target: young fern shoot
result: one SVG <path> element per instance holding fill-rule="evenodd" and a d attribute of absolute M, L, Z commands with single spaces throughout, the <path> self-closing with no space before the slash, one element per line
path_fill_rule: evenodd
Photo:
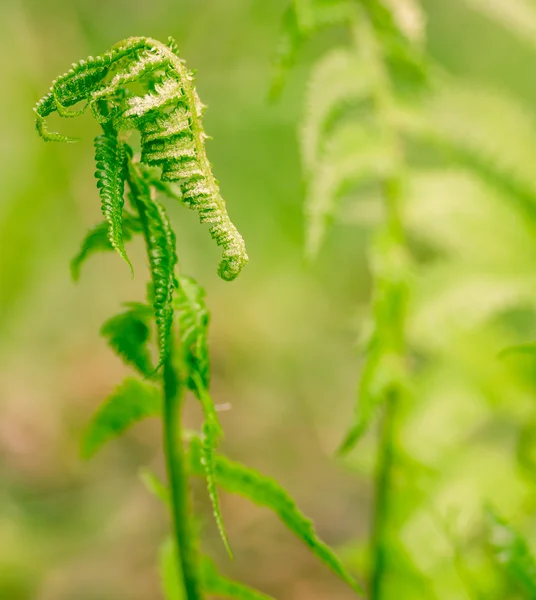
<path fill-rule="evenodd" d="M 167 45 L 149 38 L 137 37 L 124 40 L 102 55 L 82 60 L 54 82 L 49 92 L 36 104 L 36 131 L 47 141 L 75 141 L 48 129 L 46 118 L 55 111 L 61 118 L 82 115 L 88 107 L 103 131 L 95 140 L 96 177 L 105 221 L 89 231 L 71 265 L 73 276 L 77 280 L 83 262 L 95 252 L 114 250 L 130 265 L 124 244 L 135 235 L 141 235 L 145 243 L 150 273 L 147 303 L 129 303 L 123 312 L 105 323 L 101 332 L 117 355 L 142 377 L 126 379 L 102 405 L 88 427 L 82 442 L 82 456 L 90 457 L 109 441 L 142 419 L 154 416 L 162 417 L 168 486 L 162 486 L 150 475 L 151 485 L 170 506 L 173 525 L 173 543 L 164 545 L 162 576 L 166 600 L 202 600 L 208 593 L 231 598 L 267 600 L 268 596 L 221 576 L 208 558 L 198 556 L 189 495 L 189 475 L 205 476 L 216 524 L 228 554 L 232 554 L 223 523 L 217 487 L 221 486 L 273 510 L 285 524 L 326 565 L 357 592 L 360 588 L 330 548 L 318 538 L 310 521 L 303 516 L 285 491 L 274 481 L 216 454 L 222 431 L 210 393 L 210 365 L 207 339 L 209 318 L 202 288 L 192 279 L 176 273 L 178 263 L 175 234 L 159 194 L 198 211 L 201 223 L 209 223 L 209 233 L 223 252 L 218 272 L 226 282 L 236 278 L 248 260 L 244 242 L 228 215 L 205 150 L 206 135 L 202 127 L 203 106 L 194 87 L 194 77 L 178 54 L 176 44 L 171 38 Z M 202 406 L 205 421 L 201 432 L 184 440 L 181 429 L 181 411 L 187 393 L 191 391 Z M 127 133 L 133 130 L 141 132 L 141 150 L 139 154 L 127 143 Z M 154 328 L 159 359 L 155 366 L 150 355 Z M 130 205 L 128 213 L 124 208 L 125 192 Z"/>
<path fill-rule="evenodd" d="M 309 34 L 327 25 L 336 25 L 348 31 L 353 44 L 335 49 L 319 60 L 311 76 L 307 98 L 307 110 L 301 136 L 302 162 L 308 181 L 306 205 L 306 256 L 314 260 L 323 242 L 327 228 L 344 196 L 355 188 L 372 187 L 381 198 L 383 219 L 375 233 L 370 261 L 374 284 L 371 333 L 367 341 L 354 422 L 339 449 L 341 455 L 349 452 L 369 428 L 378 409 L 383 409 L 382 433 L 379 437 L 375 503 L 372 530 L 369 592 L 371 600 L 381 600 L 389 551 L 386 533 L 390 517 L 398 407 L 406 395 L 406 314 L 411 277 L 410 260 L 402 218 L 402 202 L 405 185 L 405 160 L 397 114 L 393 79 L 402 71 L 417 88 L 427 80 L 423 61 L 400 21 L 380 0 L 340 0 L 331 4 L 320 0 L 308 0 L 311 17 L 308 28 L 299 25 L 300 2 L 294 2 L 288 11 L 295 14 L 293 29 L 286 28 L 284 37 L 295 41 L 286 44 L 288 57 L 296 52 L 299 44 Z M 279 64 L 286 66 L 292 61 L 288 58 Z M 418 6 L 411 2 L 412 10 L 417 11 Z"/>

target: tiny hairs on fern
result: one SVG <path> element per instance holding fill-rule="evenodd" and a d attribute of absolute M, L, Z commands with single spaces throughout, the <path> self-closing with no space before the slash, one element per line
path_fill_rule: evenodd
<path fill-rule="evenodd" d="M 124 258 L 119 213 L 121 177 L 120 163 L 123 146 L 116 136 L 116 132 L 138 130 L 141 134 L 141 160 L 144 164 L 160 167 L 162 180 L 177 183 L 182 193 L 182 202 L 198 212 L 201 223 L 208 223 L 211 236 L 223 250 L 218 273 L 223 279 L 229 281 L 236 277 L 248 260 L 244 241 L 229 217 L 205 149 L 206 136 L 202 124 L 203 105 L 194 86 L 193 73 L 187 69 L 183 60 L 178 57 L 175 42 L 165 45 L 151 38 L 139 37 L 124 40 L 102 55 L 77 62 L 68 72 L 54 81 L 49 93 L 40 100 L 35 108 L 37 132 L 47 141 L 73 141 L 69 138 L 47 130 L 46 118 L 55 111 L 62 117 L 80 115 L 89 105 L 94 116 L 106 129 L 104 136 L 99 136 L 97 144 L 98 178 L 105 217 L 110 226 L 110 242 Z M 137 95 L 126 86 L 135 82 L 141 84 L 145 90 Z M 85 103 L 81 110 L 72 112 L 66 110 L 81 102 Z"/>

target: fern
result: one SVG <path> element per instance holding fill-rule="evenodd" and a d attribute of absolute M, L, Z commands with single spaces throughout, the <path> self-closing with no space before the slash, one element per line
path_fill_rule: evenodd
<path fill-rule="evenodd" d="M 188 384 L 201 404 L 204 416 L 202 450 L 202 462 L 207 482 L 207 487 L 213 510 L 213 514 L 223 543 L 231 558 L 232 554 L 222 518 L 219 498 L 214 477 L 215 464 L 214 459 L 214 453 L 222 436 L 222 432 L 213 401 L 208 392 L 210 367 L 207 335 L 208 337 L 209 314 L 204 301 L 204 291 L 193 279 L 186 277 L 180 277 L 177 298 L 177 306 L 180 336 L 180 344 L 188 374 Z"/>
<path fill-rule="evenodd" d="M 149 376 L 154 370 L 151 364 L 151 359 L 148 344 L 150 333 L 150 319 L 151 315 L 149 307 L 139 304 L 131 304 L 129 310 L 106 321 L 101 329 L 101 335 L 108 339 L 108 343 L 116 353 L 127 364 L 133 367 L 145 376 Z"/>
<path fill-rule="evenodd" d="M 203 556 L 200 571 L 202 589 L 208 594 L 222 598 L 228 598 L 238 600 L 273 600 L 271 597 L 242 584 L 222 576 L 209 558 Z M 159 561 L 161 582 L 166 600 L 183 600 L 183 596 L 176 570 L 176 553 L 172 541 L 167 541 L 161 546 Z"/>
<path fill-rule="evenodd" d="M 79 251 L 75 257 L 71 260 L 71 272 L 72 276 L 75 281 L 79 280 L 82 265 L 91 255 L 97 252 L 113 250 L 109 237 L 109 225 L 106 221 L 98 224 L 88 232 L 82 243 Z M 141 232 L 141 226 L 138 219 L 132 215 L 124 214 L 121 225 L 122 237 L 123 242 L 128 241 L 137 233 Z"/>
<path fill-rule="evenodd" d="M 76 277 L 84 260 L 96 251 L 114 249 L 128 261 L 123 244 L 137 232 L 144 238 L 150 274 L 149 301 L 153 308 L 137 303 L 128 304 L 126 311 L 104 323 L 102 334 L 122 360 L 145 377 L 153 377 L 155 385 L 129 378 L 103 403 L 85 433 L 82 445 L 83 456 L 90 456 L 141 419 L 155 415 L 162 416 L 164 448 L 169 484 L 167 493 L 150 477 L 147 486 L 169 499 L 173 530 L 172 554 L 176 568 L 165 567 L 163 577 L 167 594 L 176 598 L 202 600 L 205 593 L 255 600 L 268 597 L 219 575 L 210 563 L 199 560 L 189 501 L 188 471 L 205 476 L 218 530 L 230 555 L 229 543 L 223 525 L 216 484 L 222 485 L 274 510 L 291 530 L 329 567 L 356 590 L 360 589 L 328 546 L 318 538 L 310 521 L 302 516 L 289 496 L 273 481 L 215 455 L 222 433 L 209 391 L 210 369 L 207 336 L 209 317 L 202 290 L 192 279 L 177 275 L 176 238 L 163 205 L 157 199 L 157 192 L 197 210 L 223 254 L 218 273 L 225 280 L 234 280 L 248 260 L 242 238 L 230 220 L 206 154 L 202 118 L 203 108 L 193 84 L 193 75 L 178 56 L 176 43 L 172 40 L 166 45 L 146 37 L 124 39 L 103 55 L 80 61 L 56 81 L 35 108 L 37 132 L 47 141 L 73 141 L 49 130 L 45 119 L 55 111 L 62 118 L 76 117 L 89 109 L 104 131 L 96 140 L 97 181 L 106 223 L 89 232 L 71 267 Z M 195 436 L 187 463 L 181 435 L 181 412 L 188 388 L 201 404 L 205 419 L 200 440 Z M 141 158 L 126 142 L 125 132 L 135 130 L 141 133 Z M 151 316 L 156 324 L 158 355 L 157 368 L 151 363 Z M 123 198 L 126 184 L 132 213 L 124 211 Z M 178 312 L 178 335 L 173 326 Z M 177 585 L 168 582 L 177 576 Z"/>
<path fill-rule="evenodd" d="M 132 266 L 126 254 L 123 241 L 123 229 L 122 231 L 125 176 L 125 149 L 123 145 L 112 132 L 106 132 L 95 139 L 95 158 L 97 170 L 95 175 L 102 202 L 102 211 L 109 228 L 108 237 L 110 244 L 127 263 L 132 271 Z"/>
<path fill-rule="evenodd" d="M 222 456 L 218 456 L 216 460 L 215 469 L 216 482 L 229 492 L 242 495 L 255 503 L 268 508 L 275 512 L 291 532 L 309 547 L 311 551 L 335 573 L 355 590 L 360 593 L 361 588 L 346 570 L 339 559 L 329 547 L 319 539 L 310 520 L 304 517 L 286 491 L 274 480 L 264 476 L 255 471 L 240 464 L 229 460 Z M 204 475 L 202 442 L 194 438 L 190 444 L 190 467 L 195 474 Z"/>
<path fill-rule="evenodd" d="M 317 31 L 325 27 L 343 25 L 349 22 L 355 13 L 355 7 L 352 0 L 293 0 L 284 14 L 281 29 L 281 37 L 277 54 L 274 63 L 274 73 L 271 86 L 271 98 L 277 98 L 280 94 L 284 85 L 287 73 L 292 67 L 296 59 L 296 55 L 301 45 L 312 35 Z"/>
<path fill-rule="evenodd" d="M 340 45 L 321 57 L 311 72 L 300 136 L 301 159 L 306 179 L 306 254 L 312 258 L 317 255 L 332 221 L 374 226 L 370 263 L 374 289 L 371 314 L 362 333 L 363 360 L 354 421 L 340 449 L 345 455 L 361 440 L 364 448 L 348 459 L 371 472 L 368 448 L 377 438 L 361 439 L 381 415 L 375 476 L 376 484 L 370 550 L 370 599 L 413 596 L 416 588 L 424 599 L 459 597 L 464 592 L 444 585 L 451 558 L 431 549 L 437 541 L 428 525 L 425 505 L 461 506 L 469 522 L 485 481 L 491 496 L 499 485 L 512 486 L 511 497 L 524 498 L 524 483 L 502 449 L 496 456 L 486 444 L 484 429 L 527 427 L 521 412 L 532 412 L 523 398 L 528 393 L 505 365 L 497 366 L 495 362 L 508 312 L 519 307 L 534 309 L 535 212 L 534 162 L 536 131 L 532 114 L 509 94 L 444 74 L 423 52 L 423 16 L 416 2 L 407 3 L 414 29 L 402 20 L 401 1 L 353 1 L 354 16 L 337 24 L 347 28 L 349 41 L 339 38 Z M 469 4 L 533 42 L 533 9 L 525 2 L 467 0 Z M 493 476 L 486 480 L 480 456 L 494 460 Z M 484 412 L 483 403 L 502 406 L 499 418 Z M 471 555 L 468 564 L 479 570 L 470 540 L 463 549 Z M 457 459 L 463 473 L 448 468 Z M 469 350 L 471 340 L 477 340 L 479 352 Z M 508 403 L 517 398 L 517 410 Z M 467 527 L 468 541 L 475 531 Z M 415 249 L 418 265 L 409 251 Z M 496 392 L 508 389 L 507 397 Z"/>
<path fill-rule="evenodd" d="M 135 379 L 130 378 L 125 380 L 105 402 L 96 414 L 86 431 L 82 440 L 81 451 L 83 458 L 89 458 L 94 454 L 108 441 L 119 436 L 137 422 L 147 417 L 158 416 L 161 412 L 161 399 L 158 389 L 151 385 L 143 383 Z"/>
<path fill-rule="evenodd" d="M 189 387 L 195 392 L 209 388 L 210 362 L 208 347 L 208 329 L 210 318 L 209 313 L 204 300 L 205 294 L 204 290 L 190 277 L 180 276 L 176 300 L 181 347 L 184 355 L 184 360 L 187 366 L 189 377 Z"/>
<path fill-rule="evenodd" d="M 177 182 L 181 190 L 184 204 L 198 211 L 201 222 L 210 224 L 210 234 L 222 249 L 223 257 L 218 271 L 224 280 L 233 280 L 248 260 L 243 240 L 229 218 L 205 151 L 206 136 L 201 121 L 204 108 L 193 85 L 193 75 L 170 47 L 149 38 L 129 38 L 119 43 L 110 51 L 95 58 L 91 57 L 74 65 L 72 69 L 54 82 L 50 92 L 39 101 L 36 107 L 38 132 L 47 140 L 66 140 L 62 135 L 49 133 L 44 119 L 56 110 L 63 117 L 57 106 L 71 106 L 83 101 L 91 108 L 97 120 L 109 130 L 137 129 L 141 133 L 142 163 L 162 167 L 161 180 Z M 130 94 L 124 86 L 135 81 L 143 83 L 148 92 L 141 95 Z M 106 152 L 118 152 L 110 140 L 106 145 Z M 111 160 L 111 165 L 118 165 L 118 160 Z"/>
<path fill-rule="evenodd" d="M 251 588 L 245 585 L 225 577 L 220 574 L 210 559 L 204 558 L 201 569 L 203 586 L 206 592 L 218 597 L 239 600 L 273 600 L 272 597 Z"/>
<path fill-rule="evenodd" d="M 164 208 L 155 198 L 151 198 L 151 189 L 137 170 L 134 165 L 130 164 L 128 179 L 133 203 L 137 208 L 144 231 L 153 285 L 153 304 L 158 332 L 160 354 L 157 368 L 161 366 L 169 355 L 173 317 L 173 297 L 175 286 L 175 268 L 177 261 L 175 236 Z"/>

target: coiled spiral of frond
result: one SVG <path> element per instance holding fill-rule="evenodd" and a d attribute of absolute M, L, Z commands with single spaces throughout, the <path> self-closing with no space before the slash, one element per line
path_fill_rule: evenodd
<path fill-rule="evenodd" d="M 141 132 L 142 163 L 162 168 L 162 180 L 176 182 L 180 188 L 186 205 L 198 211 L 201 223 L 208 223 L 211 236 L 222 249 L 222 260 L 219 267 L 219 275 L 226 280 L 232 280 L 237 276 L 248 260 L 244 242 L 228 215 L 205 150 L 206 135 L 202 126 L 202 113 L 204 108 L 195 90 L 193 75 L 178 56 L 175 42 L 171 39 L 168 46 L 149 38 L 140 37 L 124 40 L 101 56 L 89 58 L 73 65 L 72 69 L 53 82 L 50 92 L 39 101 L 35 109 L 37 116 L 36 129 L 46 141 L 73 141 L 61 134 L 48 132 L 45 118 L 55 111 L 62 117 L 79 115 L 89 106 L 97 121 L 105 127 L 118 131 L 136 129 Z M 142 84 L 143 92 L 134 92 L 127 87 L 132 83 Z M 68 110 L 81 102 L 86 102 L 80 110 Z"/>

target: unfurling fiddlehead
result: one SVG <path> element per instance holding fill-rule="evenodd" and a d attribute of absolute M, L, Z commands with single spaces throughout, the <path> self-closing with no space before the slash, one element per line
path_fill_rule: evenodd
<path fill-rule="evenodd" d="M 219 594 L 228 597 L 270 600 L 267 596 L 221 576 L 206 557 L 198 557 L 191 523 L 188 475 L 204 475 L 217 527 L 229 555 L 230 549 L 222 519 L 217 484 L 271 508 L 299 538 L 310 547 L 322 561 L 356 590 L 360 589 L 331 550 L 316 535 L 311 524 L 277 484 L 251 472 L 238 464 L 222 477 L 222 458 L 215 453 L 223 433 L 209 392 L 210 366 L 207 336 L 210 315 L 204 301 L 204 291 L 192 279 L 177 274 L 176 238 L 164 207 L 157 198 L 157 193 L 179 201 L 198 211 L 201 222 L 210 224 L 209 232 L 223 251 L 218 273 L 226 281 L 234 280 L 248 260 L 243 239 L 231 223 L 205 151 L 206 136 L 201 123 L 203 108 L 193 84 L 193 76 L 179 57 L 173 39 L 167 46 L 152 39 L 138 37 L 120 42 L 105 54 L 75 63 L 70 71 L 53 82 L 50 92 L 37 103 L 37 132 L 47 141 L 75 141 L 47 129 L 46 118 L 55 111 L 61 118 L 81 115 L 88 107 L 104 132 L 95 140 L 96 176 L 105 221 L 90 230 L 70 266 L 75 280 L 85 259 L 97 251 L 115 250 L 129 263 L 123 243 L 139 233 L 144 238 L 151 277 L 148 293 L 148 303 L 129 303 L 126 311 L 106 322 L 101 332 L 117 355 L 145 379 L 129 378 L 110 395 L 88 427 L 82 443 L 82 454 L 88 457 L 143 418 L 159 415 L 163 418 L 163 433 L 169 488 L 158 485 L 171 510 L 175 543 L 165 545 L 163 583 L 167 600 L 202 600 L 206 594 Z M 200 435 L 192 438 L 186 461 L 181 429 L 181 409 L 187 391 L 191 391 L 202 406 L 205 421 Z M 138 130 L 142 136 L 139 160 L 127 140 L 127 131 Z M 152 320 L 157 328 L 158 362 L 155 369 L 151 358 Z M 124 210 L 124 187 L 128 188 L 129 212 Z M 176 313 L 180 335 L 173 331 Z M 157 374 L 160 389 L 154 385 Z"/>
<path fill-rule="evenodd" d="M 61 117 L 78 116 L 89 106 L 97 120 L 105 126 L 107 131 L 97 144 L 97 158 L 105 167 L 101 187 L 106 219 L 115 224 L 110 227 L 110 241 L 124 257 L 121 243 L 120 222 L 117 218 L 117 191 L 120 179 L 121 143 L 113 136 L 114 132 L 136 130 L 141 132 L 141 163 L 162 168 L 161 180 L 178 183 L 185 204 L 198 211 L 201 222 L 208 223 L 211 236 L 222 249 L 222 259 L 219 269 L 220 276 L 228 282 L 237 276 L 248 259 L 242 237 L 230 220 L 205 151 L 206 135 L 202 126 L 203 106 L 194 87 L 193 75 L 173 50 L 173 44 L 167 46 L 151 38 L 138 37 L 118 43 L 109 52 L 74 63 L 71 70 L 53 82 L 50 92 L 39 101 L 35 109 L 37 116 L 37 131 L 47 141 L 74 141 L 64 136 L 48 131 L 45 118 L 56 111 Z M 134 94 L 125 86 L 140 82 L 144 87 L 144 93 Z M 71 107 L 81 102 L 85 103 L 81 109 L 73 111 Z"/>

